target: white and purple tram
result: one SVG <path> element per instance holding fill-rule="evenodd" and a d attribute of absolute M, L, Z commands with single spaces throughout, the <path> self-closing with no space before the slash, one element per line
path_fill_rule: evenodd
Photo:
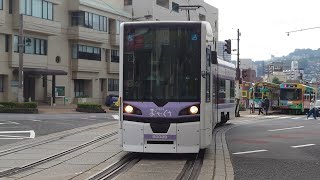
<path fill-rule="evenodd" d="M 233 64 L 218 59 L 214 51 L 215 47 L 213 34 L 210 24 L 206 22 L 175 21 L 169 22 L 155 21 L 156 22 L 127 22 L 121 24 L 120 43 L 120 81 L 119 85 L 120 109 L 119 113 L 121 145 L 124 151 L 135 152 L 162 153 L 197 153 L 200 149 L 204 149 L 210 145 L 213 140 L 212 136 L 215 126 L 235 117 L 234 87 L 235 73 L 235 68 Z"/>

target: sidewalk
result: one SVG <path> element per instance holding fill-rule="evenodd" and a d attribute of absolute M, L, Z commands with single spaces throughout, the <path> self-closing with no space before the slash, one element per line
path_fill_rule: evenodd
<path fill-rule="evenodd" d="M 257 110 L 253 111 L 255 112 L 253 113 L 249 111 L 251 110 L 247 109 L 245 111 L 241 111 L 239 112 L 240 114 L 240 118 L 241 116 L 254 115 L 258 115 L 259 111 Z M 268 112 L 268 116 L 269 115 L 279 114 L 279 111 L 277 111 L 269 110 Z"/>
<path fill-rule="evenodd" d="M 38 105 L 38 108 L 39 114 L 69 114 L 84 113 L 82 112 L 78 112 L 76 111 L 77 105 L 75 104 L 70 104 L 66 105 L 58 105 L 54 106 L 46 105 Z M 117 111 L 109 110 L 109 107 L 105 106 L 102 106 L 103 109 L 108 113 L 112 112 L 115 113 L 119 111 Z"/>

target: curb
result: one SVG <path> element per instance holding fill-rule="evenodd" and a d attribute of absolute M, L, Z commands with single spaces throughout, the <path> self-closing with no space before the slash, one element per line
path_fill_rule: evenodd
<path fill-rule="evenodd" d="M 228 147 L 225 136 L 226 132 L 235 127 L 239 126 L 240 125 L 226 124 L 220 129 L 215 133 L 215 164 L 213 178 L 215 180 L 233 180 L 234 178 L 234 172 L 229 152 Z"/>

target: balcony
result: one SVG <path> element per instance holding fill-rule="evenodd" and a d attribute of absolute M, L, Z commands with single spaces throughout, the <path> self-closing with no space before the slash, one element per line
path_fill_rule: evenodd
<path fill-rule="evenodd" d="M 5 21 L 5 12 L 2 10 L 0 10 L 0 26 L 4 25 Z"/>
<path fill-rule="evenodd" d="M 35 17 L 31 16 L 24 15 L 23 19 L 24 23 L 23 22 L 24 30 L 27 31 L 28 31 L 40 33 L 48 35 L 57 35 L 61 34 L 61 23 L 56 21 L 53 21 L 45 19 Z M 13 19 L 14 19 L 13 25 L 14 29 L 19 29 L 20 18 L 18 17 L 21 15 L 15 14 Z"/>
<path fill-rule="evenodd" d="M 73 40 L 81 40 L 104 44 L 105 43 L 109 43 L 109 36 L 108 32 L 100 31 L 79 26 L 73 26 L 68 28 L 68 39 Z"/>
<path fill-rule="evenodd" d="M 79 71 L 83 72 L 98 73 L 102 71 L 103 71 L 103 67 L 101 66 L 102 62 L 100 61 L 92 60 L 76 59 L 72 59 L 72 71 L 76 72 Z"/>
<path fill-rule="evenodd" d="M 115 35 L 110 35 L 110 44 L 113 46 L 119 46 L 120 40 L 120 35 L 116 34 L 117 35 L 113 34 Z"/>
<path fill-rule="evenodd" d="M 112 74 L 119 74 L 119 63 L 109 62 L 107 64 L 107 73 Z"/>
<path fill-rule="evenodd" d="M 23 60 L 24 68 L 47 68 L 48 66 L 48 56 L 40 55 L 28 54 L 24 54 Z M 11 68 L 15 68 L 19 67 L 19 53 L 13 53 L 12 58 L 12 59 L 9 64 L 9 65 Z"/>

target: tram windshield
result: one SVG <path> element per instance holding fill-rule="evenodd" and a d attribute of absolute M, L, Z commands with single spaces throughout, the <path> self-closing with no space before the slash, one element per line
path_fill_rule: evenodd
<path fill-rule="evenodd" d="M 124 100 L 137 101 L 153 101 L 157 100 L 178 102 L 181 101 L 200 101 L 200 96 L 201 54 L 201 31 L 201 26 L 200 25 L 189 25 L 161 26 L 157 27 L 138 25 L 140 26 L 126 25 L 124 28 L 124 44 L 123 67 L 123 88 Z"/>
<path fill-rule="evenodd" d="M 281 89 L 280 92 L 280 100 L 287 100 L 291 101 L 296 100 L 301 100 L 302 94 L 302 90 L 300 89 Z"/>

